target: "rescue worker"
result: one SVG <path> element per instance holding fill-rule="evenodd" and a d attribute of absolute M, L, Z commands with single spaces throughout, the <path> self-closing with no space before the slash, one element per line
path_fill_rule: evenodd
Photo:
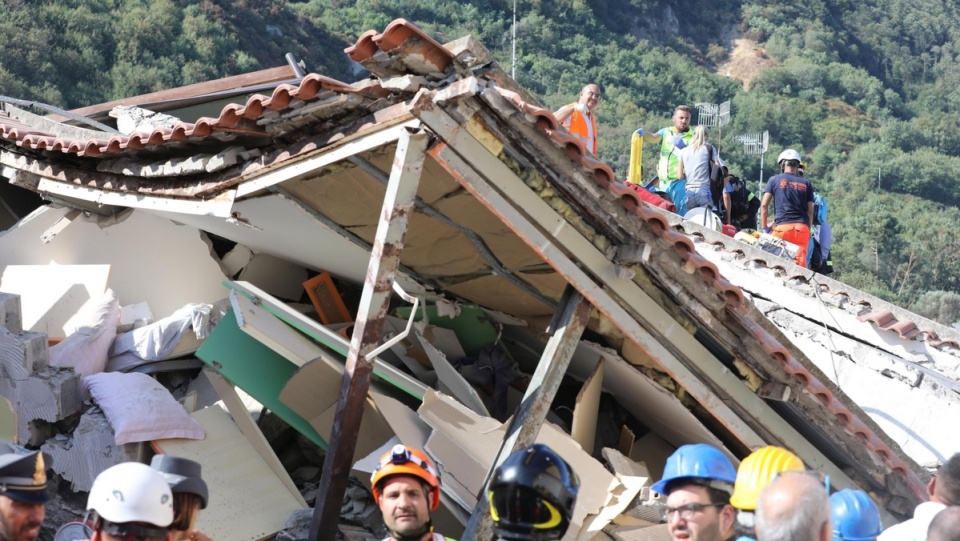
<path fill-rule="evenodd" d="M 801 157 L 795 149 L 787 149 L 780 154 L 778 161 L 781 173 L 772 177 L 767 181 L 760 207 L 761 223 L 764 232 L 771 233 L 775 236 L 798 246 L 794 261 L 799 266 L 806 267 L 808 246 L 810 239 L 810 229 L 813 222 L 814 204 L 814 192 L 812 184 L 798 173 Z M 773 228 L 768 226 L 768 208 L 771 201 L 774 202 L 775 220 Z"/>
<path fill-rule="evenodd" d="M 654 133 L 647 133 L 641 128 L 635 132 L 642 136 L 647 143 L 660 143 L 660 158 L 658 164 L 658 173 L 660 189 L 666 192 L 677 207 L 677 213 L 683 217 L 687 210 L 685 203 L 686 182 L 679 179 L 679 168 L 680 158 L 677 153 L 691 143 L 695 132 L 689 128 L 692 115 L 691 107 L 684 105 L 680 105 L 675 108 L 672 116 L 673 126 L 666 127 Z"/>
<path fill-rule="evenodd" d="M 556 120 L 571 134 L 580 139 L 586 149 L 596 156 L 597 150 L 597 126 L 594 111 L 600 101 L 601 95 L 599 86 L 595 84 L 587 84 L 581 91 L 577 102 L 565 105 L 554 113 Z"/>
<path fill-rule="evenodd" d="M 817 472 L 788 472 L 800 475 L 780 475 L 763 489 L 759 497 L 756 512 L 756 532 L 758 541 L 831 541 L 833 534 L 831 523 L 831 510 L 828 492 L 821 479 L 813 475 L 801 474 Z"/>
<path fill-rule="evenodd" d="M 100 473 L 94 481 L 88 497 L 87 511 L 92 513 L 93 534 L 89 541 L 126 541 L 132 538 L 138 541 L 170 541 L 169 527 L 174 517 L 172 492 L 161 473 L 142 463 L 128 462 L 113 466 Z"/>
<path fill-rule="evenodd" d="M 39 451 L 26 454 L 11 453 L 0 455 L 0 541 L 33 541 L 38 538 L 45 515 L 45 504 L 48 500 L 46 470 L 49 460 Z"/>
<path fill-rule="evenodd" d="M 205 534 L 194 529 L 200 510 L 207 508 L 208 498 L 208 488 L 201 476 L 201 464 L 191 460 L 166 454 L 158 454 L 153 457 L 150 467 L 160 472 L 168 484 L 173 495 L 174 518 L 169 529 L 173 541 L 212 541 L 210 537 Z"/>
<path fill-rule="evenodd" d="M 662 479 L 651 486 L 654 491 L 667 496 L 664 516 L 672 541 L 726 541 L 735 538 L 736 510 L 730 504 L 730 498 L 736 478 L 736 471 L 730 460 L 718 448 L 705 444 L 695 444 L 680 446 L 666 461 Z"/>
<path fill-rule="evenodd" d="M 768 446 L 759 449 L 747 456 L 740 464 L 730 502 L 738 511 L 737 516 L 737 530 L 741 540 L 754 539 L 755 517 L 755 512 L 760 493 L 779 473 L 786 471 L 804 471 L 804 466 L 799 457 L 784 448 L 773 446 Z"/>
<path fill-rule="evenodd" d="M 888 528 L 878 536 L 878 541 L 920 541 L 925 540 L 929 526 L 935 515 L 948 506 L 953 505 L 960 505 L 960 453 L 956 453 L 940 466 L 937 473 L 929 482 L 927 488 L 928 501 L 918 504 L 913 513 L 913 518 Z"/>
<path fill-rule="evenodd" d="M 494 523 L 493 532 L 502 539 L 512 541 L 547 541 L 560 539 L 570 525 L 580 484 L 579 479 L 568 463 L 549 447 L 543 444 L 535 444 L 525 449 L 514 452 L 495 471 L 488 486 L 487 492 L 491 517 Z"/>
<path fill-rule="evenodd" d="M 832 514 L 833 536 L 834 541 L 873 541 L 883 531 L 879 510 L 867 493 L 861 490 L 843 489 L 830 496 Z"/>
<path fill-rule="evenodd" d="M 440 503 L 440 482 L 439 475 L 427 455 L 421 451 L 398 444 L 382 456 L 371 478 L 371 482 L 374 499 L 382 513 L 384 522 L 389 535 L 384 541 L 444 541 L 444 536 L 434 533 L 430 513 L 438 508 Z"/>

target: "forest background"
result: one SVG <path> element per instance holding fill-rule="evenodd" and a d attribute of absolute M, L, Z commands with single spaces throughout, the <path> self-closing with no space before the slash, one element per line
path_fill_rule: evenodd
<path fill-rule="evenodd" d="M 761 179 L 760 156 L 747 154 L 735 135 L 769 131 L 770 146 L 764 157 L 763 178 L 772 174 L 778 152 L 790 146 L 801 151 L 816 189 L 827 195 L 834 234 L 833 260 L 836 279 L 946 324 L 960 323 L 960 7 L 949 0 L 522 0 L 316 0 L 294 1 L 264 0 L 5 0 L 0 6 L 0 93 L 68 109 L 284 64 L 284 53 L 291 52 L 311 70 L 349 83 L 365 75 L 342 51 L 368 29 L 382 30 L 393 18 L 407 18 L 442 43 L 471 33 L 481 40 L 508 71 L 515 67 L 517 81 L 552 110 L 575 99 L 583 84 L 596 81 L 604 90 L 599 110 L 599 156 L 625 178 L 631 133 L 639 126 L 651 130 L 667 126 L 675 105 L 731 101 L 731 123 L 710 134 L 730 168 L 756 190 Z M 516 8 L 516 66 L 511 55 L 514 4 Z M 645 171 L 655 171 L 656 152 L 646 152 Z"/>

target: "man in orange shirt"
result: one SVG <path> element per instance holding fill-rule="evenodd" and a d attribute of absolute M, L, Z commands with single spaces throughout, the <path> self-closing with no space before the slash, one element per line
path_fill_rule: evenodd
<path fill-rule="evenodd" d="M 588 84 L 581 90 L 578 102 L 565 105 L 554 113 L 557 120 L 567 131 L 581 140 L 587 150 L 595 155 L 597 151 L 597 129 L 596 120 L 593 112 L 599 102 L 601 96 L 599 86 L 595 84 Z"/>

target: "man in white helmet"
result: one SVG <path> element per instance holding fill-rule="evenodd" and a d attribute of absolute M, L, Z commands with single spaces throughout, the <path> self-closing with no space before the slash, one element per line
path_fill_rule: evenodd
<path fill-rule="evenodd" d="M 801 157 L 795 149 L 787 149 L 780 154 L 778 161 L 781 173 L 771 177 L 767 182 L 761 203 L 760 212 L 761 227 L 766 232 L 798 246 L 794 261 L 799 266 L 806 267 L 808 245 L 810 241 L 810 227 L 813 222 L 814 204 L 814 190 L 810 181 L 798 174 Z M 772 229 L 768 224 L 768 206 L 771 201 L 774 202 L 775 219 Z"/>
<path fill-rule="evenodd" d="M 142 463 L 129 462 L 113 466 L 105 470 L 95 479 L 88 498 L 87 511 L 93 513 L 93 534 L 89 541 L 126 541 L 130 539 L 141 541 L 169 541 L 168 526 L 173 522 L 173 497 L 168 484 L 161 473 Z"/>

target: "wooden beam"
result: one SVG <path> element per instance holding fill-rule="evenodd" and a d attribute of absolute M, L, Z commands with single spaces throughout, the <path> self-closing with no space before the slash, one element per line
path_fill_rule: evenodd
<path fill-rule="evenodd" d="M 367 354 L 379 345 L 391 298 L 391 294 L 423 166 L 429 136 L 423 132 L 412 134 L 403 131 L 399 139 L 379 222 L 342 381 L 329 447 L 324 462 L 317 500 L 309 535 L 310 541 L 335 541 L 336 529 L 330 526 L 337 524 L 348 476 L 351 469 L 364 405 L 367 396 L 373 368 L 373 359 L 367 359 Z M 321 532 L 321 524 L 326 526 Z"/>
<path fill-rule="evenodd" d="M 512 418 L 497 456 L 488 473 L 484 485 L 484 490 L 493 471 L 498 467 L 515 451 L 534 443 L 561 381 L 565 374 L 592 310 L 591 304 L 575 289 L 568 285 L 564 292 L 550 329 L 553 333 L 540 360 L 520 406 Z M 461 539 L 465 541 L 492 539 L 492 521 L 490 517 L 488 499 L 481 493 Z"/>

